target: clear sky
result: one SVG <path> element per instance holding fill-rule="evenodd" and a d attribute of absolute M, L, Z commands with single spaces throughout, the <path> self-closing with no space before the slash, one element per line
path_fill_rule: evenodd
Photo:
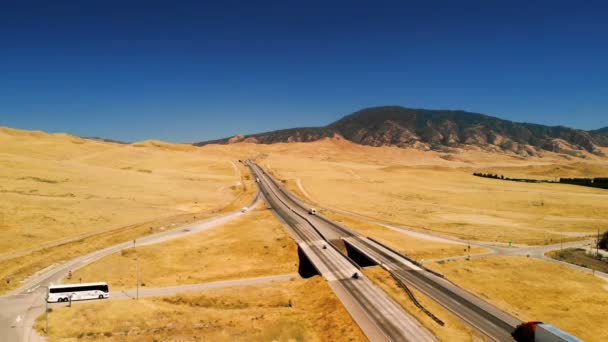
<path fill-rule="evenodd" d="M 289 127 L 325 125 L 344 115 L 368 106 L 389 105 L 435 109 L 465 109 L 513 120 L 591 129 L 608 126 L 608 7 L 600 1 L 347 1 L 153 1 L 103 0 L 53 1 L 1 0 L 0 5 L 0 126 L 97 136 L 132 141 L 152 138 L 178 142 L 190 142 Z"/>

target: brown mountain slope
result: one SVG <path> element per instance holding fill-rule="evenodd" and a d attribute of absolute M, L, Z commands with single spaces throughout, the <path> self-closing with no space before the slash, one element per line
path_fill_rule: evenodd
<path fill-rule="evenodd" d="M 358 144 L 373 146 L 388 146 L 410 147 L 426 150 L 448 150 L 453 147 L 478 148 L 485 150 L 510 152 L 522 155 L 536 155 L 539 150 L 545 150 L 573 155 L 580 155 L 582 151 L 602 155 L 599 146 L 608 146 L 608 136 L 598 131 L 587 131 L 558 126 L 554 127 L 527 123 L 518 123 L 481 114 L 462 111 L 413 109 L 395 106 L 369 108 L 350 114 L 335 122 L 324 127 L 295 128 L 249 135 L 239 135 L 229 138 L 196 143 L 194 145 L 200 146 L 208 144 L 223 144 L 239 142 L 247 142 L 269 144 L 280 142 L 308 142 L 338 135 Z"/>

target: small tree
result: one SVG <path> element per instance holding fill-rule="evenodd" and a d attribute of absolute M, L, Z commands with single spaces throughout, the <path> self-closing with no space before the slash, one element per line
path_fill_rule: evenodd
<path fill-rule="evenodd" d="M 600 249 L 608 250 L 608 231 L 607 231 L 605 232 L 604 232 L 600 239 L 598 244 Z"/>

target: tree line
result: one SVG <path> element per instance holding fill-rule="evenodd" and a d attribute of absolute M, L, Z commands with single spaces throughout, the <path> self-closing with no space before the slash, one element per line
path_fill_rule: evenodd
<path fill-rule="evenodd" d="M 608 189 L 608 178 L 602 177 L 596 178 L 560 178 L 560 183 L 570 184 L 584 186 L 600 188 L 604 189 Z"/>
<path fill-rule="evenodd" d="M 479 173 L 475 172 L 477 173 L 473 173 L 474 176 L 487 178 L 505 180 L 522 182 L 537 183 L 549 182 L 553 183 L 553 181 L 545 180 L 530 179 L 520 178 L 514 178 L 506 177 L 503 175 L 494 174 L 488 173 Z"/>
<path fill-rule="evenodd" d="M 608 231 L 607 231 L 605 232 L 604 232 L 598 242 L 598 247 L 601 249 L 608 250 Z"/>
<path fill-rule="evenodd" d="M 583 186 L 593 187 L 597 188 L 608 189 L 608 178 L 604 177 L 588 178 L 560 178 L 559 181 L 516 178 L 505 177 L 504 175 L 501 175 L 489 173 L 480 173 L 476 172 L 472 175 L 479 177 L 512 181 L 534 183 L 559 183 L 576 185 Z"/>

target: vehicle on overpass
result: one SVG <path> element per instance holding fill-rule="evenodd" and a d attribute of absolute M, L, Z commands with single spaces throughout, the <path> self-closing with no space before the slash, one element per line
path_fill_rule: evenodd
<path fill-rule="evenodd" d="M 581 342 L 583 341 L 563 331 L 552 325 L 536 321 L 526 322 L 518 325 L 512 334 L 513 338 L 518 342 Z"/>
<path fill-rule="evenodd" d="M 101 299 L 105 299 L 109 297 L 109 289 L 107 283 L 103 282 L 98 282 L 94 283 L 71 284 L 57 285 L 52 285 L 48 287 L 47 302 L 63 302 L 83 300 Z"/>

